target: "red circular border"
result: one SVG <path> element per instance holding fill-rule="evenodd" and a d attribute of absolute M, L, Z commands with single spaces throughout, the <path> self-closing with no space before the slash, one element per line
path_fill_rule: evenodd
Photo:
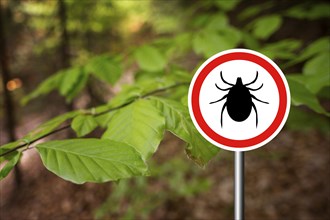
<path fill-rule="evenodd" d="M 192 90 L 191 96 L 192 110 L 197 123 L 204 133 L 213 140 L 218 143 L 229 147 L 238 148 L 245 148 L 249 147 L 254 146 L 264 141 L 270 137 L 277 129 L 281 123 L 284 118 L 287 106 L 287 94 L 285 85 L 280 75 L 273 65 L 267 61 L 260 57 L 256 55 L 244 52 L 234 52 L 222 55 L 214 59 L 210 62 L 201 70 L 194 83 Z M 261 66 L 271 75 L 275 82 L 277 86 L 279 94 L 279 108 L 276 116 L 274 120 L 270 126 L 262 133 L 255 137 L 249 139 L 241 140 L 237 140 L 226 138 L 218 134 L 211 129 L 205 121 L 201 113 L 199 103 L 199 99 L 201 87 L 205 79 L 210 72 L 215 68 L 221 64 L 233 60 L 244 60 L 253 62 Z"/>

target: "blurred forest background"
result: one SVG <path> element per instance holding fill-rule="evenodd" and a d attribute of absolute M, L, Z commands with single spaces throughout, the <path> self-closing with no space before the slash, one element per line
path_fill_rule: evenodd
<path fill-rule="evenodd" d="M 330 4 L 326 1 L 281 1 L 179 0 L 175 1 L 153 0 L 0 0 L 1 12 L 0 48 L 1 56 L 0 146 L 21 137 L 38 125 L 58 115 L 71 110 L 88 108 L 106 103 L 114 97 L 131 96 L 133 91 L 129 85 L 142 86 L 166 76 L 174 82 L 182 77 L 189 78 L 203 61 L 210 56 L 225 49 L 238 48 L 254 49 L 268 56 L 276 62 L 287 76 L 292 94 L 292 106 L 287 125 L 277 137 L 263 148 L 246 153 L 246 219 L 257 220 L 265 219 L 324 220 L 330 218 L 330 124 L 329 120 L 330 102 L 330 49 L 329 34 Z M 75 184 L 64 180 L 46 170 L 34 149 L 25 151 L 19 163 L 19 167 L 0 182 L 1 192 L 0 216 L 1 220 L 22 219 L 184 219 L 233 219 L 233 152 L 221 151 L 203 169 L 188 159 L 183 149 L 184 142 L 167 132 L 158 150 L 150 162 L 151 175 L 116 182 Z M 62 139 L 72 136 L 74 132 L 61 132 L 45 139 Z M 91 66 L 93 74 L 78 70 L 84 65 Z M 102 129 L 97 129 L 88 136 L 98 136 Z M 180 100 L 183 93 L 178 92 L 172 95 Z M 71 76 L 63 78 L 64 73 Z"/>

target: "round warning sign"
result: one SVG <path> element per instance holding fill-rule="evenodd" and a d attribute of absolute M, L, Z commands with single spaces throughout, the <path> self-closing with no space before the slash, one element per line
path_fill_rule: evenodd
<path fill-rule="evenodd" d="M 264 55 L 255 51 L 244 49 L 232 49 L 216 54 L 204 62 L 195 74 L 190 84 L 188 101 L 189 103 L 189 111 L 194 124 L 198 130 L 208 141 L 217 146 L 224 149 L 234 151 L 243 151 L 252 150 L 262 146 L 269 142 L 277 135 L 284 125 L 288 117 L 290 106 L 290 93 L 287 81 L 284 75 L 280 69 L 274 62 Z"/>

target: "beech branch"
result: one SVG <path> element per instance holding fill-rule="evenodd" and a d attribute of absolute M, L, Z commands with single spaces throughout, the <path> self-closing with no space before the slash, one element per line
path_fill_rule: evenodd
<path fill-rule="evenodd" d="M 153 95 L 164 92 L 168 91 L 168 90 L 176 88 L 185 85 L 189 85 L 189 83 L 187 82 L 180 82 L 167 87 L 160 88 L 149 92 L 139 97 L 128 102 L 124 103 L 120 105 L 106 110 L 97 114 L 93 115 L 94 116 L 98 116 L 117 110 L 127 106 L 133 103 L 140 98 L 146 98 Z M 57 129 L 45 134 L 42 136 L 26 143 L 21 144 L 1 154 L 0 153 L 0 157 L 3 156 L 7 155 L 17 150 L 30 145 L 44 138 L 52 135 L 67 129 L 71 127 L 69 123 Z"/>

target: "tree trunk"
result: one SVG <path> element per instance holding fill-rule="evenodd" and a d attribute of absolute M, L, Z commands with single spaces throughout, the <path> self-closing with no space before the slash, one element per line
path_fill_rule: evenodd
<path fill-rule="evenodd" d="M 66 68 L 70 67 L 70 45 L 69 38 L 66 26 L 67 22 L 67 17 L 66 8 L 64 0 L 58 0 L 58 15 L 60 19 L 61 40 L 60 50 L 61 60 L 61 68 Z"/>
<path fill-rule="evenodd" d="M 7 51 L 7 45 L 4 24 L 5 26 L 4 18 L 2 12 L 3 12 L 3 8 L 1 8 L 1 3 L 0 6 L 0 56 L 1 68 L 1 72 L 3 87 L 4 90 L 3 93 L 4 102 L 6 114 L 6 125 L 7 131 L 9 138 L 9 142 L 15 141 L 16 140 L 15 129 L 15 106 L 12 99 L 10 92 L 7 88 L 7 84 L 10 80 L 11 76 L 9 64 L 9 59 Z M 15 167 L 15 176 L 16 186 L 20 185 L 21 181 L 21 176 L 18 164 Z"/>
<path fill-rule="evenodd" d="M 60 33 L 61 31 L 60 40 L 60 49 L 61 69 L 69 68 L 71 66 L 70 59 L 70 40 L 67 29 L 67 14 L 65 2 L 64 0 L 58 0 L 58 15 L 60 19 Z M 65 106 L 67 111 L 72 111 L 74 108 L 74 101 L 73 99 L 71 103 L 66 103 Z M 72 137 L 73 135 L 72 131 L 68 130 L 67 135 L 68 138 Z"/>

